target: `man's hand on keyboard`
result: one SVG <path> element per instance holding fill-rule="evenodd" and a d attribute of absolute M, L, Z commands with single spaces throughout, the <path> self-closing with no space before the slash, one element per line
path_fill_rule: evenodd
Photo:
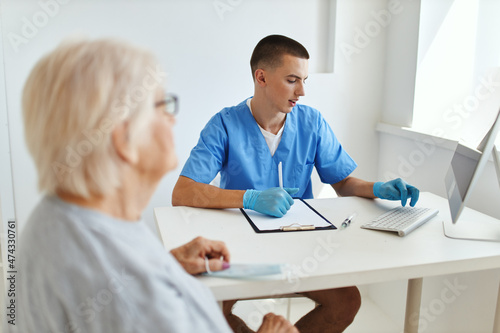
<path fill-rule="evenodd" d="M 411 198 L 410 205 L 412 207 L 414 207 L 418 200 L 419 196 L 419 190 L 415 187 L 407 183 L 400 178 L 399 178 L 386 182 L 376 182 L 373 187 L 373 192 L 375 196 L 382 199 L 393 200 L 401 200 L 402 206 L 405 206 L 408 198 Z"/>

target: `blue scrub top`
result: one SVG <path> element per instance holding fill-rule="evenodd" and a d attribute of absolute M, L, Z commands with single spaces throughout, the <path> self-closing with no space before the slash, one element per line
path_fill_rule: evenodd
<path fill-rule="evenodd" d="M 278 163 L 282 161 L 283 175 L 283 187 L 299 187 L 299 192 L 293 196 L 305 199 L 313 198 L 311 179 L 312 170 L 315 166 L 323 183 L 334 184 L 350 175 L 357 165 L 342 147 L 328 124 L 317 110 L 304 105 L 296 105 L 286 119 L 281 141 L 273 157 L 259 127 L 245 101 L 238 105 L 224 109 L 212 117 L 200 134 L 200 139 L 192 151 L 182 171 L 181 175 L 202 183 L 210 183 L 220 171 L 221 177 L 220 188 L 245 190 L 250 189 L 262 190 L 279 186 L 278 173 Z"/>

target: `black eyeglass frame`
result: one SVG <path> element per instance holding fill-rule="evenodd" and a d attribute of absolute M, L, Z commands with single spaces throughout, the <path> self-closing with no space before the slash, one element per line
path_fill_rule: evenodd
<path fill-rule="evenodd" d="M 179 110 L 179 100 L 177 96 L 177 95 L 169 93 L 167 93 L 166 95 L 165 93 L 165 98 L 155 103 L 155 108 L 163 106 L 165 106 L 164 112 L 168 114 L 168 115 L 175 116 L 178 114 Z"/>

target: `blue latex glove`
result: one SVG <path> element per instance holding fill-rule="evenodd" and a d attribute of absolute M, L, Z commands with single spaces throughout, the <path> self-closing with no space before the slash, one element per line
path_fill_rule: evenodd
<path fill-rule="evenodd" d="M 400 178 L 398 178 L 384 183 L 382 182 L 376 182 L 373 187 L 373 192 L 375 196 L 382 199 L 393 200 L 401 200 L 402 206 L 405 206 L 407 202 L 407 198 L 411 198 L 410 206 L 414 207 L 418 200 L 419 196 L 419 190 L 415 187 L 408 184 Z"/>
<path fill-rule="evenodd" d="M 291 196 L 292 195 L 298 192 L 299 188 L 283 188 L 275 187 L 263 191 L 253 190 L 247 190 L 243 197 L 243 205 L 245 209 L 251 209 L 264 214 L 276 217 L 280 217 L 284 216 L 293 204 L 294 202 Z"/>

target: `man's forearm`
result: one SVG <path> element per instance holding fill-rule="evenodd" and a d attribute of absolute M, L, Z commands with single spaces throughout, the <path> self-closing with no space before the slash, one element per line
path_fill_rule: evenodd
<path fill-rule="evenodd" d="M 374 183 L 365 181 L 354 177 L 348 177 L 341 182 L 331 185 L 335 190 L 339 196 L 355 196 L 369 198 L 375 198 L 373 191 L 373 187 Z"/>
<path fill-rule="evenodd" d="M 245 192 L 244 190 L 225 190 L 208 184 L 200 183 L 186 177 L 180 176 L 174 188 L 172 196 L 172 206 L 185 206 L 207 208 L 243 208 L 243 196 Z"/>

